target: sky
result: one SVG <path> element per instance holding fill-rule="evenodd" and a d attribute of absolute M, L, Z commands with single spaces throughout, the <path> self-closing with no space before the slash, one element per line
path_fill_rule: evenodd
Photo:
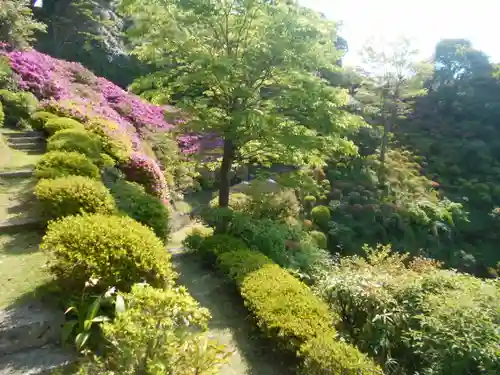
<path fill-rule="evenodd" d="M 329 18 L 336 21 L 342 21 L 340 35 L 346 39 L 349 46 L 349 51 L 343 60 L 346 65 L 354 65 L 359 64 L 359 53 L 366 41 L 373 37 L 385 40 L 392 40 L 398 36 L 405 36 L 412 39 L 415 47 L 421 51 L 421 57 L 425 58 L 431 56 L 437 42 L 442 39 L 449 38 L 462 38 L 470 40 L 475 48 L 483 51 L 490 57 L 493 62 L 500 62 L 500 0 L 345 0 L 300 0 L 301 4 L 322 12 Z"/>

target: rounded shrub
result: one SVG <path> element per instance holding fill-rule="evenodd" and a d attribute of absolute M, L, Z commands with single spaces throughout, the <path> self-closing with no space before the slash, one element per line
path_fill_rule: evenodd
<path fill-rule="evenodd" d="M 21 119 L 28 120 L 30 116 L 38 107 L 38 100 L 31 92 L 15 92 L 7 90 L 0 90 L 0 101 L 3 105 L 3 110 L 5 114 L 5 121 L 7 125 L 16 126 Z"/>
<path fill-rule="evenodd" d="M 47 148 L 50 151 L 75 151 L 85 155 L 94 160 L 99 160 L 101 152 L 101 146 L 100 139 L 95 135 L 84 130 L 70 129 L 58 131 L 48 139 Z"/>
<path fill-rule="evenodd" d="M 231 193 L 229 197 L 229 202 L 228 207 L 235 211 L 244 212 L 248 211 L 251 198 L 247 195 L 243 193 Z M 211 200 L 209 204 L 211 208 L 215 208 L 219 207 L 219 197 L 217 196 Z"/>
<path fill-rule="evenodd" d="M 43 130 L 45 127 L 46 122 L 51 119 L 58 118 L 58 116 L 50 112 L 42 111 L 36 111 L 38 112 L 34 112 L 31 116 L 31 121 L 32 127 L 36 130 Z"/>
<path fill-rule="evenodd" d="M 107 154 L 103 153 L 102 152 L 99 156 L 99 159 L 94 162 L 101 168 L 109 168 L 114 167 L 117 163 L 112 157 Z"/>
<path fill-rule="evenodd" d="M 214 264 L 217 259 L 217 257 L 224 253 L 248 248 L 248 245 L 242 240 L 236 237 L 226 234 L 216 234 L 214 235 L 205 237 L 199 248 L 197 249 L 197 253 L 200 254 L 205 261 L 210 264 Z"/>
<path fill-rule="evenodd" d="M 99 181 L 88 177 L 78 176 L 68 176 L 51 179 L 43 179 L 39 181 L 35 189 L 35 195 L 40 204 L 43 213 L 49 218 L 57 218 L 86 212 L 91 213 L 112 214 L 115 210 L 115 203 L 112 196 L 106 187 Z"/>
<path fill-rule="evenodd" d="M 322 232 L 314 230 L 309 233 L 315 245 L 322 249 L 326 249 L 327 247 L 327 239 L 326 235 Z"/>
<path fill-rule="evenodd" d="M 99 137 L 101 141 L 103 151 L 114 159 L 120 162 L 125 162 L 129 157 L 133 150 L 132 141 L 125 132 L 121 131 L 120 126 L 114 122 L 100 119 L 96 119 L 86 124 L 86 129 Z"/>
<path fill-rule="evenodd" d="M 44 129 L 49 135 L 53 135 L 57 132 L 63 130 L 71 129 L 78 130 L 84 130 L 84 125 L 78 121 L 74 119 L 65 117 L 56 117 L 48 120 L 45 124 Z"/>
<path fill-rule="evenodd" d="M 170 234 L 170 212 L 163 202 L 159 199 L 145 192 L 144 188 L 139 184 L 122 180 L 119 180 L 111 186 L 111 193 L 115 198 L 118 209 L 139 222 L 151 228 L 160 239 L 167 241 Z"/>
<path fill-rule="evenodd" d="M 77 152 L 53 151 L 47 153 L 40 159 L 35 168 L 35 176 L 38 178 L 53 178 L 71 175 L 85 176 L 97 179 L 100 177 L 99 168 L 86 156 Z"/>
<path fill-rule="evenodd" d="M 330 221 L 331 215 L 329 208 L 325 206 L 321 205 L 314 207 L 311 211 L 311 216 L 314 223 L 320 227 L 325 229 L 328 228 L 328 222 Z"/>
<path fill-rule="evenodd" d="M 86 214 L 77 216 L 69 216 L 49 223 L 47 231 L 40 247 L 51 255 L 49 263 L 51 271 L 61 283 L 63 287 L 71 291 L 81 290 L 90 278 L 95 278 L 99 280 L 98 285 L 99 289 L 104 290 L 113 286 L 122 291 L 129 291 L 133 284 L 139 282 L 146 282 L 155 287 L 171 286 L 175 277 L 175 273 L 172 269 L 170 261 L 170 254 L 165 250 L 163 242 L 147 227 L 127 216 L 110 216 L 99 214 Z"/>

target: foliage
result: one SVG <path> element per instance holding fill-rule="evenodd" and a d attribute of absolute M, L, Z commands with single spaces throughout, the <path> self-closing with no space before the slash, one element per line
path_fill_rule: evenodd
<path fill-rule="evenodd" d="M 200 174 L 196 171 L 197 162 L 186 157 L 185 153 L 181 152 L 179 145 L 171 133 L 164 132 L 150 132 L 146 136 L 146 140 L 150 143 L 155 156 L 167 177 L 167 182 L 170 177 L 169 187 L 182 191 L 197 190 L 199 185 L 196 179 Z"/>
<path fill-rule="evenodd" d="M 132 153 L 127 161 L 120 166 L 120 168 L 126 176 L 127 180 L 139 183 L 145 188 L 146 192 L 155 196 L 163 200 L 168 200 L 169 197 L 168 192 L 168 188 L 163 173 L 153 159 L 147 157 L 147 156 L 136 153 Z"/>
<path fill-rule="evenodd" d="M 114 200 L 107 188 L 99 181 L 88 177 L 78 176 L 68 176 L 52 179 L 43 179 L 38 182 L 35 189 L 35 195 L 45 216 L 49 218 L 56 218 L 83 213 L 113 214 L 116 209 Z"/>
<path fill-rule="evenodd" d="M 72 175 L 83 176 L 99 179 L 100 175 L 98 167 L 88 158 L 84 155 L 77 152 L 53 151 L 44 154 L 35 167 L 35 176 L 38 178 L 54 178 Z"/>
<path fill-rule="evenodd" d="M 340 109 L 346 98 L 344 93 L 329 86 L 315 74 L 320 68 L 332 67 L 339 56 L 334 43 L 335 25 L 317 13 L 291 2 L 248 1 L 226 2 L 206 2 L 197 6 L 177 0 L 163 1 L 126 0 L 122 2 L 123 12 L 132 19 L 129 36 L 136 47 L 134 53 L 141 59 L 167 68 L 155 74 L 155 94 L 170 99 L 182 97 L 177 104 L 190 114 L 186 126 L 194 132 L 216 135 L 224 140 L 224 150 L 220 168 L 220 207 L 226 207 L 228 203 L 231 166 L 237 161 L 253 160 L 259 163 L 279 162 L 302 165 L 321 160 L 327 150 L 354 151 L 352 143 L 343 138 L 346 130 L 360 124 L 360 120 Z"/>
<path fill-rule="evenodd" d="M 106 358 L 101 361 L 96 361 L 87 365 L 83 373 L 90 374 L 100 373 L 107 374 L 117 373 L 129 375 L 138 374 L 174 374 L 185 375 L 194 374 L 215 375 L 219 373 L 219 368 L 227 359 L 229 354 L 225 348 L 204 334 L 210 314 L 208 310 L 199 306 L 198 302 L 193 299 L 183 287 L 164 290 L 137 283 L 128 294 L 123 295 L 127 307 L 124 312 L 118 314 L 113 322 L 106 322 L 102 326 L 105 339 L 110 345 Z"/>
<path fill-rule="evenodd" d="M 5 114 L 3 110 L 3 106 L 1 102 L 0 103 L 0 127 L 2 127 L 4 123 L 5 118 Z"/>
<path fill-rule="evenodd" d="M 38 101 L 34 95 L 28 92 L 14 92 L 7 90 L 0 90 L 0 102 L 2 102 L 5 115 L 5 124 L 11 126 L 17 126 L 23 120 L 29 120 L 30 116 L 38 107 Z"/>
<path fill-rule="evenodd" d="M 159 199 L 145 192 L 144 188 L 138 184 L 122 180 L 119 180 L 110 186 L 111 193 L 115 199 L 118 209 L 139 222 L 151 228 L 160 239 L 167 242 L 170 232 L 170 212 L 163 202 Z"/>
<path fill-rule="evenodd" d="M 109 303 L 112 298 L 114 287 L 105 292 L 104 294 L 89 296 L 86 290 L 87 287 L 95 286 L 98 280 L 89 280 L 86 284 L 79 301 L 74 303 L 66 309 L 65 313 L 67 320 L 62 329 L 62 341 L 67 342 L 72 336 L 74 339 L 74 345 L 79 352 L 85 352 L 88 345 L 99 324 L 110 320 L 110 317 L 106 315 L 98 315 L 101 311 L 103 306 Z M 118 295 L 115 305 L 117 311 L 123 303 L 123 297 Z"/>
<path fill-rule="evenodd" d="M 86 124 L 86 130 L 94 134 L 99 137 L 102 148 L 103 151 L 114 159 L 121 162 L 126 161 L 132 151 L 133 143 L 131 139 L 125 134 L 120 132 L 119 125 L 111 121 L 99 120 L 93 120 Z"/>
<path fill-rule="evenodd" d="M 280 347 L 297 354 L 303 361 L 303 365 L 307 374 L 377 374 L 379 370 L 371 361 L 353 347 L 342 342 L 334 341 L 336 333 L 331 324 L 337 318 L 329 312 L 323 301 L 313 295 L 312 291 L 304 284 L 257 251 L 244 249 L 224 253 L 218 257 L 221 269 L 237 282 L 246 305 L 255 318 L 259 327 L 265 335 L 275 340 Z M 329 341 L 331 351 L 328 357 L 324 356 L 319 361 L 315 342 L 318 336 L 326 337 Z M 357 363 L 350 363 L 351 358 L 356 358 Z M 366 372 L 358 372 L 365 367 Z"/>
<path fill-rule="evenodd" d="M 314 207 L 311 211 L 311 215 L 313 222 L 321 228 L 324 229 L 328 228 L 328 223 L 330 220 L 331 214 L 329 208 L 325 206 L 319 205 Z"/>
<path fill-rule="evenodd" d="M 203 238 L 198 244 L 196 239 L 192 237 L 188 242 L 193 246 L 193 245 L 198 247 L 196 249 L 192 248 L 191 249 L 196 251 L 196 253 L 201 255 L 204 260 L 211 265 L 215 264 L 217 257 L 226 252 L 247 248 L 247 244 L 239 238 L 226 234 L 215 234 L 210 236 L 198 234 L 193 235 L 195 236 L 199 236 Z"/>
<path fill-rule="evenodd" d="M 93 134 L 83 130 L 66 129 L 59 131 L 48 139 L 47 146 L 48 151 L 75 151 L 85 155 L 93 160 L 97 160 L 100 158 L 101 148 L 100 139 Z"/>
<path fill-rule="evenodd" d="M 53 119 L 57 117 L 58 116 L 54 114 L 49 112 L 43 111 L 37 111 L 32 114 L 30 118 L 33 128 L 40 131 L 44 129 L 48 120 Z M 55 131 L 51 132 L 55 134 Z"/>
<path fill-rule="evenodd" d="M 389 374 L 411 373 L 436 374 L 478 374 L 495 373 L 500 365 L 497 352 L 499 343 L 498 326 L 500 310 L 495 302 L 499 295 L 500 289 L 497 281 L 485 281 L 453 271 L 439 269 L 437 262 L 422 258 L 411 259 L 408 255 L 392 253 L 389 246 L 380 246 L 375 249 L 366 248 L 366 259 L 358 257 L 343 257 L 339 264 L 318 283 L 317 290 L 321 295 L 341 317 L 343 331 L 356 345 L 376 358 Z"/>
<path fill-rule="evenodd" d="M 314 242 L 318 248 L 325 249 L 327 248 L 327 239 L 326 235 L 322 232 L 314 230 L 310 232 L 309 233 L 309 234 Z"/>
<path fill-rule="evenodd" d="M 244 193 L 234 192 L 236 193 L 230 193 L 229 198 L 228 207 L 235 211 L 245 213 L 249 213 L 251 197 Z M 218 196 L 209 201 L 209 206 L 213 208 L 219 208 L 219 200 Z"/>
<path fill-rule="evenodd" d="M 44 121 L 44 125 L 43 129 L 50 135 L 55 135 L 56 132 L 63 130 L 79 130 L 84 131 L 84 125 L 78 121 L 71 118 L 63 117 L 59 117 L 56 115 L 52 114 L 52 118 L 48 118 L 48 120 Z M 51 113 L 49 112 L 41 112 L 44 113 Z M 44 117 L 48 117 L 45 114 Z"/>
<path fill-rule="evenodd" d="M 35 33 L 46 31 L 46 26 L 42 23 L 37 21 L 33 18 L 33 14 L 31 8 L 27 2 L 20 0 L 2 0 L 2 5 L 0 8 L 0 42 L 5 42 L 13 48 L 18 49 L 28 48 L 35 39 Z"/>
<path fill-rule="evenodd" d="M 107 289 L 114 286 L 121 290 L 128 291 L 133 283 L 144 281 L 159 286 L 171 285 L 174 274 L 169 261 L 170 255 L 165 251 L 163 242 L 156 237 L 152 230 L 126 216 L 107 216 L 99 214 L 85 215 L 79 216 L 70 216 L 50 223 L 40 248 L 51 255 L 50 270 L 58 279 L 63 287 L 69 290 L 81 290 L 86 281 L 91 277 L 100 279 L 99 288 Z"/>

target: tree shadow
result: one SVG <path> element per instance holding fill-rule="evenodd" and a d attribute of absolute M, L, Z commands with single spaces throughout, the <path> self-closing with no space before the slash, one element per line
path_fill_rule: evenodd
<path fill-rule="evenodd" d="M 44 234 L 42 227 L 38 229 L 29 231 L 30 232 L 14 233 L 8 235 L 8 239 L 4 242 L 2 242 L 2 247 L 3 251 L 7 254 L 19 255 L 28 254 L 39 251 L 39 245 Z"/>
<path fill-rule="evenodd" d="M 204 267 L 198 257 L 193 254 L 180 254 L 173 257 L 173 262 L 179 274 L 179 283 L 187 288 L 191 295 L 204 307 L 208 308 L 213 316 L 209 324 L 210 331 L 215 334 L 222 343 L 237 350 L 231 359 L 229 364 L 221 369 L 221 375 L 240 375 L 244 374 L 253 375 L 286 375 L 295 373 L 292 369 L 296 363 L 296 356 L 287 356 L 276 350 L 272 343 L 261 336 L 235 287 L 223 277 Z"/>

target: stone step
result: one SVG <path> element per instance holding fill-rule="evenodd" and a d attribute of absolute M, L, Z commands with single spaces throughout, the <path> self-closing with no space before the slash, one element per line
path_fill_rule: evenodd
<path fill-rule="evenodd" d="M 76 355 L 68 350 L 63 349 L 54 345 L 47 345 L 45 346 L 11 354 L 6 356 L 0 357 L 0 375 L 46 375 L 50 374 L 56 369 L 68 366 L 76 360 Z"/>
<path fill-rule="evenodd" d="M 33 131 L 26 131 L 24 132 L 4 132 L 3 135 L 7 137 L 9 139 L 19 138 L 32 137 L 43 138 L 45 137 L 43 132 Z"/>
<path fill-rule="evenodd" d="M 30 142 L 32 143 L 24 143 L 16 144 L 8 143 L 9 147 L 15 150 L 24 151 L 29 151 L 38 150 L 42 151 L 45 150 L 45 144 L 43 143 L 36 143 Z"/>
<path fill-rule="evenodd" d="M 39 217 L 24 217 L 22 218 L 13 218 L 5 220 L 0 220 L 0 234 L 13 233 L 19 232 L 21 231 L 36 230 L 44 228 L 46 226 L 46 222 Z"/>
<path fill-rule="evenodd" d="M 0 171 L 0 178 L 17 178 L 32 177 L 33 173 L 33 169 L 24 169 L 20 170 L 14 170 Z"/>
<path fill-rule="evenodd" d="M 9 145 L 16 145 L 29 143 L 38 144 L 45 144 L 45 139 L 42 137 L 34 136 L 29 136 L 31 137 L 10 138 L 7 139 L 8 146 Z"/>
<path fill-rule="evenodd" d="M 64 311 L 50 308 L 44 305 L 39 301 L 32 302 L 13 306 L 4 310 L 0 310 L 0 358 L 7 355 L 22 351 L 27 349 L 41 347 L 47 344 L 59 343 L 61 336 L 61 328 L 65 321 Z"/>

